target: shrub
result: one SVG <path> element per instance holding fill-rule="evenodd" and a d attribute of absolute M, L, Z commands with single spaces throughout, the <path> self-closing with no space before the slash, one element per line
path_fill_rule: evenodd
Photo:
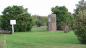
<path fill-rule="evenodd" d="M 81 43 L 86 44 L 86 2 L 83 0 L 81 0 L 79 3 L 75 12 L 75 21 L 74 30 L 77 37 Z"/>
<path fill-rule="evenodd" d="M 32 27 L 32 20 L 31 15 L 26 11 L 28 10 L 23 8 L 25 7 L 19 6 L 8 6 L 7 9 L 6 7 L 2 13 L 4 15 L 0 16 L 2 17 L 1 22 L 1 27 L 2 29 L 11 31 L 10 19 L 11 20 L 16 20 L 15 31 L 18 32 L 30 31 Z"/>

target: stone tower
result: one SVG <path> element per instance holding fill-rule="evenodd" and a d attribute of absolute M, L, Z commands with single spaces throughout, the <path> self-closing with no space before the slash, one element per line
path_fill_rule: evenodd
<path fill-rule="evenodd" d="M 52 32 L 55 32 L 56 30 L 56 14 L 50 14 L 48 17 L 48 30 Z"/>

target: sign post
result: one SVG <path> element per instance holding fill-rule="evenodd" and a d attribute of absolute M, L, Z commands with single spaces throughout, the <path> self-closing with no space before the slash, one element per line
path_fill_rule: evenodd
<path fill-rule="evenodd" d="M 16 20 L 10 20 L 10 24 L 12 25 L 12 34 L 14 34 L 14 25 L 16 24 Z"/>

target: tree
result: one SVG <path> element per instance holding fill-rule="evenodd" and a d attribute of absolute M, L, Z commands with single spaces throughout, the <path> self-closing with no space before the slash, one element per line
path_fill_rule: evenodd
<path fill-rule="evenodd" d="M 44 16 L 34 15 L 32 16 L 33 22 L 33 26 L 39 26 L 37 27 L 43 26 L 47 26 L 48 21 L 48 17 Z"/>
<path fill-rule="evenodd" d="M 77 7 L 75 11 L 75 21 L 74 30 L 76 35 L 81 43 L 86 44 L 86 2 L 83 0 L 82 0 L 78 3 L 80 4 L 77 4 Z"/>
<path fill-rule="evenodd" d="M 53 8 L 51 9 L 53 10 L 51 10 L 53 14 L 56 14 L 56 18 L 57 26 L 57 30 L 62 30 L 62 27 L 63 25 L 65 30 L 66 28 L 64 27 L 67 27 L 71 19 L 71 17 L 70 13 L 69 13 L 67 8 L 64 6 L 61 7 L 57 6 Z"/>
<path fill-rule="evenodd" d="M 2 12 L 3 16 L 2 14 L 2 21 L 1 19 L 2 24 L 1 25 L 2 29 L 11 31 L 10 19 L 11 20 L 16 20 L 17 22 L 17 24 L 15 26 L 15 31 L 17 32 L 30 31 L 32 26 L 32 21 L 31 16 L 27 11 L 27 7 L 25 10 L 22 6 L 18 6 L 14 5 L 15 6 L 9 6 L 3 10 L 5 11 Z"/>

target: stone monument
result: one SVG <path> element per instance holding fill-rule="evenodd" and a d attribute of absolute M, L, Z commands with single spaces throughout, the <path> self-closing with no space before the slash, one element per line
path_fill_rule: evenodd
<path fill-rule="evenodd" d="M 48 16 L 48 30 L 51 32 L 55 32 L 56 30 L 56 14 L 51 14 L 49 15 Z"/>

